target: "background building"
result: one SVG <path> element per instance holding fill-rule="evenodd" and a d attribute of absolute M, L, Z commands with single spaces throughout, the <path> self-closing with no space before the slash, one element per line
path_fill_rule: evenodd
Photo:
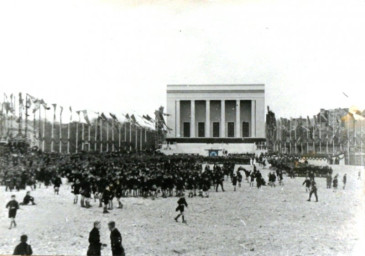
<path fill-rule="evenodd" d="M 166 140 L 167 144 L 163 146 L 161 150 L 167 154 L 180 153 L 192 153 L 204 155 L 211 155 L 253 153 L 258 149 L 265 140 L 265 88 L 263 84 L 235 84 L 231 85 L 167 85 L 167 124 L 168 130 Z"/>

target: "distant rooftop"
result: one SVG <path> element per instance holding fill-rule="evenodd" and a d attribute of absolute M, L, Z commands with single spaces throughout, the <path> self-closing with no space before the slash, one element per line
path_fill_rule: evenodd
<path fill-rule="evenodd" d="M 180 85 L 174 84 L 176 85 L 167 85 L 167 93 L 171 92 L 175 92 L 180 91 L 178 92 L 200 91 L 229 91 L 234 92 L 251 91 L 264 92 L 265 88 L 265 84 L 178 84 Z"/>

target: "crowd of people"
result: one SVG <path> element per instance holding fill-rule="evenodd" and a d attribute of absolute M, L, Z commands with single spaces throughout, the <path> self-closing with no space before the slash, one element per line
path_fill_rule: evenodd
<path fill-rule="evenodd" d="M 328 167 L 314 167 L 305 162 L 300 164 L 298 156 L 261 154 L 260 156 L 249 155 L 231 156 L 209 158 L 193 155 L 186 155 L 166 156 L 158 154 L 154 154 L 120 152 L 114 153 L 98 153 L 82 152 L 78 154 L 70 155 L 47 154 L 41 152 L 35 148 L 27 148 L 22 144 L 9 144 L 1 147 L 0 168 L 0 177 L 6 191 L 24 190 L 28 187 L 32 190 L 39 188 L 43 184 L 47 187 L 52 185 L 57 196 L 64 181 L 71 186 L 71 190 L 74 195 L 74 204 L 80 203 L 81 208 L 91 208 L 92 198 L 103 209 L 103 213 L 107 213 L 114 208 L 113 202 L 116 198 L 118 208 L 123 208 L 121 197 L 167 198 L 175 196 L 179 198 L 176 210 L 180 213 L 175 217 L 176 222 L 181 217 L 183 223 L 187 223 L 183 212 L 188 205 L 185 194 L 190 198 L 195 196 L 208 197 L 211 189 L 224 192 L 224 181 L 229 179 L 235 192 L 244 180 L 252 187 L 256 186 L 258 189 L 266 185 L 272 187 L 284 185 L 283 180 L 284 174 L 292 178 L 299 176 L 305 176 L 304 184 L 309 195 L 308 201 L 311 201 L 313 194 L 318 203 L 317 185 L 314 177 L 323 177 L 324 172 L 327 180 L 327 187 L 337 189 L 339 181 L 339 175 L 332 176 L 332 170 Z M 6 206 L 9 210 L 10 229 L 17 226 L 15 219 L 20 205 L 36 205 L 35 199 L 28 190 L 22 202 L 18 204 L 14 194 Z M 104 246 L 98 237 L 99 222 L 95 222 L 89 238 L 90 246 L 87 255 L 101 255 L 93 252 L 101 250 Z M 21 237 L 22 242 L 16 250 L 21 251 L 31 252 L 31 247 L 26 245 L 26 237 Z M 267 181 L 258 168 L 265 168 L 270 165 Z M 124 255 L 124 249 L 120 246 L 116 255 Z M 342 180 L 345 189 L 347 178 L 345 173 Z M 110 230 L 115 230 L 115 223 L 109 223 Z M 247 164 L 253 167 L 246 170 Z"/>

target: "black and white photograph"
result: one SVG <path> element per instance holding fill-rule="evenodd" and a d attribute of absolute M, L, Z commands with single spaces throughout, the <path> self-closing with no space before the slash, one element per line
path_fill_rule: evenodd
<path fill-rule="evenodd" d="M 2 0 L 0 7 L 0 255 L 133 256 L 363 256 L 365 248 L 365 0 L 64 0 Z"/>

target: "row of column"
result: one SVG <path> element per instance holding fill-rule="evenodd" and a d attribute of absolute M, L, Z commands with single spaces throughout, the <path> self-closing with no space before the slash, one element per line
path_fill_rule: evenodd
<path fill-rule="evenodd" d="M 235 137 L 241 137 L 241 132 L 240 109 L 240 100 L 236 100 L 236 109 L 235 132 Z M 206 110 L 205 133 L 205 137 L 211 137 L 210 130 L 210 100 L 206 100 Z M 256 122 L 255 118 L 256 106 L 256 102 L 253 100 L 251 100 L 251 132 L 250 136 L 255 138 L 255 132 L 256 128 L 255 124 Z M 220 137 L 226 137 L 225 124 L 225 100 L 221 100 L 221 114 Z M 181 128 L 180 127 L 180 100 L 176 100 L 176 137 L 180 137 Z M 194 138 L 195 137 L 195 100 L 191 100 L 191 129 L 190 136 Z"/>

